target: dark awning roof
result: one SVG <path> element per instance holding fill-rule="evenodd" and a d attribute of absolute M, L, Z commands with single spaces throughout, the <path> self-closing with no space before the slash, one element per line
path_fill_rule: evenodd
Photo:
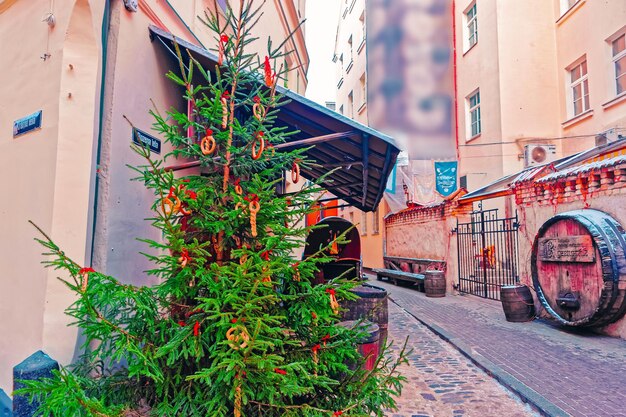
<path fill-rule="evenodd" d="M 277 86 L 277 92 L 292 101 L 281 107 L 276 124 L 288 126 L 290 130 L 300 130 L 299 134 L 290 136 L 287 143 L 275 147 L 304 148 L 316 145 L 308 150 L 306 155 L 322 167 L 302 168 L 301 175 L 307 179 L 314 180 L 334 168 L 342 167 L 329 176 L 331 181 L 324 187 L 338 197 L 364 211 L 374 211 L 381 200 L 387 180 L 400 150 L 392 138 L 335 112 L 283 87 Z M 217 64 L 217 56 L 201 47 L 196 46 L 154 26 L 150 26 L 150 36 L 153 40 L 157 39 L 168 50 L 173 53 L 173 43 L 180 45 L 181 54 L 191 53 L 206 69 L 213 69 Z"/>

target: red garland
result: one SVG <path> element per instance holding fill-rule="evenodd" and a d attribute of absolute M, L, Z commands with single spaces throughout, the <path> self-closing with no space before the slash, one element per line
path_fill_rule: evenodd
<path fill-rule="evenodd" d="M 269 57 L 265 55 L 264 68 L 265 77 L 264 77 L 266 85 L 271 88 L 274 84 L 276 76 L 276 72 L 272 73 L 272 70 Z"/>

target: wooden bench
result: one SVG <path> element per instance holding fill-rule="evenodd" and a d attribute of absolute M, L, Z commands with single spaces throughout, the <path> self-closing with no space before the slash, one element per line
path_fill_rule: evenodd
<path fill-rule="evenodd" d="M 381 280 L 385 278 L 391 279 L 396 285 L 398 280 L 405 281 L 413 282 L 419 285 L 424 283 L 423 282 L 426 277 L 422 274 L 418 274 L 401 271 L 397 270 L 385 269 L 373 269 L 372 271 L 376 273 L 377 277 L 377 280 Z"/>
<path fill-rule="evenodd" d="M 384 256 L 384 262 L 385 268 L 373 269 L 377 276 L 378 281 L 384 278 L 390 279 L 395 285 L 400 281 L 412 282 L 423 292 L 424 275 L 422 273 L 428 270 L 434 270 L 445 271 L 447 263 L 443 260 L 438 260 L 422 258 L 413 258 L 389 256 Z"/>

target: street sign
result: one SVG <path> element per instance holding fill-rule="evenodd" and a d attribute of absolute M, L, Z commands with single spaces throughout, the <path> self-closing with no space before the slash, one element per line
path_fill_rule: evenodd
<path fill-rule="evenodd" d="M 159 154 L 161 153 L 161 140 L 146 133 L 136 128 L 133 128 L 132 137 L 132 141 L 136 144 L 142 146 L 147 147 L 153 152 Z"/>
<path fill-rule="evenodd" d="M 36 129 L 40 129 L 42 124 L 42 109 L 36 112 L 27 116 L 14 121 L 13 130 L 13 136 L 14 138 L 22 135 Z"/>

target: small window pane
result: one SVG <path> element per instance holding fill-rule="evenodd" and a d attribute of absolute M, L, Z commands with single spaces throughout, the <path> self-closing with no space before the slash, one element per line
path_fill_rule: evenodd
<path fill-rule="evenodd" d="M 586 61 L 583 61 L 581 64 L 582 74 L 580 75 L 586 75 L 587 73 L 587 65 Z"/>
<path fill-rule="evenodd" d="M 578 114 L 582 113 L 582 100 L 579 99 L 579 100 L 574 101 L 574 115 L 578 115 Z"/>
<path fill-rule="evenodd" d="M 580 83 L 572 88 L 573 94 L 573 99 L 574 101 L 579 100 L 582 96 L 582 86 Z"/>
<path fill-rule="evenodd" d="M 577 66 L 571 70 L 571 81 L 573 82 L 580 78 L 581 75 L 580 70 L 580 66 Z"/>
<path fill-rule="evenodd" d="M 626 74 L 624 74 L 616 80 L 616 92 L 618 95 L 624 92 L 626 92 Z"/>
<path fill-rule="evenodd" d="M 626 35 L 622 35 L 612 43 L 613 48 L 613 56 L 615 56 L 626 49 Z"/>
<path fill-rule="evenodd" d="M 616 78 L 621 76 L 622 75 L 626 74 L 626 55 L 615 61 L 615 68 Z"/>

